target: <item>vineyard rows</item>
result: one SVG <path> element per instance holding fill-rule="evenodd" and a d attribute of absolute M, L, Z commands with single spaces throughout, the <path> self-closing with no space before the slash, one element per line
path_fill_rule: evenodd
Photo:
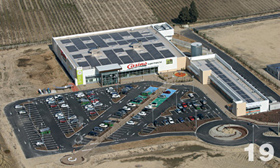
<path fill-rule="evenodd" d="M 277 11 L 280 11 L 280 1 L 272 0 L 214 0 L 195 0 L 199 15 L 199 20 L 211 20 L 224 19 L 238 17 L 265 13 Z M 167 0 L 145 0 L 146 4 L 149 6 L 160 21 L 164 21 L 172 23 L 172 19 L 177 18 L 180 11 L 182 7 L 189 6 L 192 0 L 173 0 L 175 1 Z"/>
<path fill-rule="evenodd" d="M 49 42 L 51 41 L 51 37 L 96 31 L 131 26 L 153 23 L 157 22 L 157 19 L 151 10 L 143 0 L 63 0 L 0 0 L 0 46 L 40 42 L 44 41 Z"/>

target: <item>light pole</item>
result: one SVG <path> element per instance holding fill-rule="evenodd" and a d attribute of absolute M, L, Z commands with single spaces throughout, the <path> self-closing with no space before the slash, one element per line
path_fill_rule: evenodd
<path fill-rule="evenodd" d="M 279 121 L 278 124 L 278 130 L 277 135 L 279 135 Z"/>
<path fill-rule="evenodd" d="M 193 93 L 194 91 L 194 75 L 192 75 L 192 81 Z"/>
<path fill-rule="evenodd" d="M 252 139 L 253 138 L 252 140 L 253 144 L 254 144 L 254 124 L 252 125 L 253 131 Z"/>
<path fill-rule="evenodd" d="M 177 110 L 177 90 L 176 92 L 176 106 L 175 104 Z"/>
<path fill-rule="evenodd" d="M 154 121 L 154 109 L 152 109 L 152 124 Z"/>

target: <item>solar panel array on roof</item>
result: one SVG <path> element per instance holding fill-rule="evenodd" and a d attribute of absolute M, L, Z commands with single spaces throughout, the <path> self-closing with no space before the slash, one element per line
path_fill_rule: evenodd
<path fill-rule="evenodd" d="M 121 36 L 117 33 L 110 33 L 109 35 L 115 40 L 122 40 L 124 38 Z"/>
<path fill-rule="evenodd" d="M 254 102 L 248 95 L 235 84 L 229 79 L 218 69 L 208 60 L 206 60 L 206 65 L 226 83 L 240 95 L 245 101 L 249 103 Z"/>
<path fill-rule="evenodd" d="M 150 37 L 146 37 L 146 39 L 151 40 L 153 40 L 158 39 L 154 36 L 148 36 Z"/>
<path fill-rule="evenodd" d="M 138 32 L 131 32 L 130 34 L 135 38 L 142 37 L 142 35 Z"/>
<path fill-rule="evenodd" d="M 78 38 L 73 38 L 75 39 L 71 39 L 71 40 L 79 50 L 86 49 L 87 49 L 86 45 Z"/>
<path fill-rule="evenodd" d="M 93 57 L 89 55 L 90 56 L 85 56 L 85 58 L 92 67 L 95 67 L 100 65 L 100 64 L 95 57 Z"/>
<path fill-rule="evenodd" d="M 103 39 L 107 39 L 112 38 L 107 34 L 103 34 L 99 36 Z"/>
<path fill-rule="evenodd" d="M 92 40 L 90 38 L 86 36 L 87 37 L 83 37 L 79 38 L 83 41 L 85 41 Z"/>
<path fill-rule="evenodd" d="M 77 64 L 81 67 L 85 67 L 89 66 L 88 62 L 86 61 L 82 62 L 78 62 Z"/>
<path fill-rule="evenodd" d="M 124 62 L 122 63 L 128 64 L 129 63 L 133 63 L 133 62 L 129 56 L 120 56 L 119 58 Z"/>
<path fill-rule="evenodd" d="M 93 41 L 100 47 L 103 48 L 104 47 L 108 47 L 108 45 L 102 40 L 104 39 L 102 39 L 98 36 L 90 36 Z"/>
<path fill-rule="evenodd" d="M 155 47 L 159 47 L 164 46 L 163 43 L 155 43 L 153 44 Z"/>
<path fill-rule="evenodd" d="M 71 56 L 75 59 L 83 58 L 83 55 L 82 54 L 78 54 L 77 55 L 73 55 Z"/>
<path fill-rule="evenodd" d="M 149 41 L 145 38 L 139 38 L 136 40 L 144 42 Z"/>
<path fill-rule="evenodd" d="M 148 53 L 142 53 L 139 55 L 141 55 L 143 59 L 148 60 L 154 60 L 154 58 Z"/>
<path fill-rule="evenodd" d="M 136 62 L 143 61 L 143 60 L 136 51 L 132 50 L 126 50 L 126 52 L 134 62 Z"/>
<path fill-rule="evenodd" d="M 94 43 L 87 43 L 86 46 L 91 49 L 93 48 L 97 48 L 96 44 Z"/>
<path fill-rule="evenodd" d="M 99 62 L 103 65 L 107 65 L 112 63 L 108 60 L 110 59 L 105 58 L 103 59 L 99 59 Z"/>
<path fill-rule="evenodd" d="M 118 44 L 115 42 L 109 42 L 107 43 L 109 46 L 113 46 Z"/>
<path fill-rule="evenodd" d="M 64 39 L 66 40 L 61 40 L 61 43 L 64 44 L 70 43 L 72 42 L 68 39 Z"/>
<path fill-rule="evenodd" d="M 119 49 L 114 49 L 114 52 L 117 52 L 115 53 L 119 52 L 123 52 L 125 51 L 121 48 L 117 48 Z"/>
<path fill-rule="evenodd" d="M 148 44 L 150 45 L 144 45 L 145 49 L 156 59 L 159 59 L 164 58 L 152 44 Z"/>
<path fill-rule="evenodd" d="M 85 58 L 93 68 L 94 67 L 101 65 L 100 64 L 96 58 L 91 56 L 85 56 Z"/>
<path fill-rule="evenodd" d="M 122 62 L 114 52 L 113 50 L 105 50 L 107 51 L 103 51 L 107 57 L 108 58 L 109 58 L 112 63 L 115 63 L 122 64 Z"/>
<path fill-rule="evenodd" d="M 126 31 L 122 32 L 120 32 L 118 33 L 122 36 L 130 36 L 130 34 Z"/>
<path fill-rule="evenodd" d="M 66 46 L 66 49 L 70 52 L 74 52 L 79 50 L 73 45 L 74 46 Z"/>
<path fill-rule="evenodd" d="M 138 41 L 134 39 L 131 39 L 126 41 L 129 43 L 136 43 Z"/>
<path fill-rule="evenodd" d="M 122 45 L 129 44 L 127 42 L 123 40 L 124 41 L 118 41 L 116 42 L 120 45 Z"/>
<path fill-rule="evenodd" d="M 163 51 L 159 51 L 164 55 L 165 58 L 174 57 L 174 55 L 168 50 L 161 50 Z"/>

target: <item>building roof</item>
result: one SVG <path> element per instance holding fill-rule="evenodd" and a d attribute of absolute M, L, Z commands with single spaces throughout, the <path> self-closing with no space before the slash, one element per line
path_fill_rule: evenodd
<path fill-rule="evenodd" d="M 280 71 L 280 63 L 275 63 L 277 64 L 272 64 L 266 66 L 268 67 L 275 70 Z"/>
<path fill-rule="evenodd" d="M 236 72 L 234 71 L 230 65 L 229 65 L 217 55 L 214 56 L 216 57 L 209 57 L 208 60 L 205 56 L 204 59 L 200 59 L 196 57 L 196 60 L 191 61 L 192 65 L 198 69 L 201 69 L 202 71 L 211 70 L 211 74 L 210 78 L 215 81 L 219 83 L 223 90 L 228 94 L 230 94 L 229 96 L 233 98 L 234 101 L 239 101 L 241 100 L 245 102 L 250 103 L 265 100 L 267 100 L 265 96 L 263 95 L 255 88 Z M 197 56 L 200 57 L 204 57 L 202 56 Z"/>
<path fill-rule="evenodd" d="M 181 52 L 173 45 L 151 25 L 147 25 L 145 26 L 141 26 L 126 28 L 103 31 L 67 36 L 57 37 L 53 38 L 59 47 L 72 63 L 76 66 L 84 67 L 82 69 L 86 69 L 98 66 L 114 64 L 127 64 L 137 62 L 146 61 L 165 58 L 176 57 L 184 56 L 185 55 Z"/>

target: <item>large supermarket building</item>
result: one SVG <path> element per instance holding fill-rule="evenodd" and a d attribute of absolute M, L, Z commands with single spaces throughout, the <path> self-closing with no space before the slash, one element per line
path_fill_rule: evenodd
<path fill-rule="evenodd" d="M 174 34 L 174 29 L 166 23 L 157 23 L 159 24 L 154 24 L 117 29 L 95 32 L 65 36 L 52 38 L 52 44 L 53 50 L 58 58 L 66 69 L 76 85 L 84 85 L 90 83 L 99 82 L 102 86 L 105 85 L 115 84 L 120 82 L 121 78 L 127 78 L 135 76 L 171 71 L 181 70 L 186 68 L 186 61 L 187 57 L 169 41 Z"/>

